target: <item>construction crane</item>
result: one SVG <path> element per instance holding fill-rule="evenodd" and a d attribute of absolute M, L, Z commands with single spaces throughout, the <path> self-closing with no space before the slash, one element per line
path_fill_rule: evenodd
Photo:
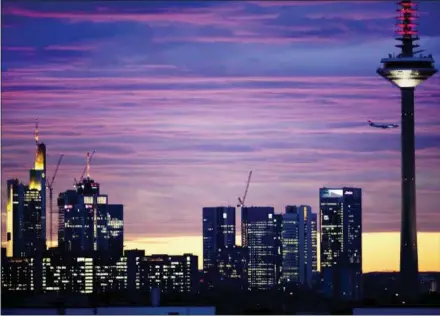
<path fill-rule="evenodd" d="M 249 187 L 251 179 L 252 174 L 252 170 L 251 172 L 250 170 L 244 194 L 242 198 L 238 197 L 238 201 L 240 203 L 236 206 L 239 207 L 243 207 L 245 202 Z"/>
<path fill-rule="evenodd" d="M 53 175 L 50 181 L 47 182 L 46 185 L 49 190 L 50 210 L 50 236 L 51 244 L 53 241 L 53 186 L 59 167 L 64 156 L 64 154 L 61 154 L 59 158 Z"/>
<path fill-rule="evenodd" d="M 95 149 L 90 156 L 90 154 L 91 153 L 87 152 L 86 159 L 86 166 L 85 166 L 81 175 L 78 182 L 76 179 L 75 177 L 74 179 L 74 185 L 76 185 L 80 183 L 83 180 L 84 176 L 86 173 L 87 171 L 87 177 L 90 177 L 90 165 L 93 157 L 96 151 Z"/>

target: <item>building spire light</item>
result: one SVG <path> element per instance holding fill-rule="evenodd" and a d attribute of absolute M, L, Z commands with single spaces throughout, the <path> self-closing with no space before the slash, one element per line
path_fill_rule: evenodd
<path fill-rule="evenodd" d="M 36 119 L 35 128 L 35 138 L 36 144 L 38 147 L 39 143 L 38 128 L 38 118 Z"/>

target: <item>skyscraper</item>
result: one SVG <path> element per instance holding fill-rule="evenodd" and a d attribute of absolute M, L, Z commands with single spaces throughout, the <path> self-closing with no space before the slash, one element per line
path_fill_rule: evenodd
<path fill-rule="evenodd" d="M 267 290 L 273 288 L 276 283 L 276 259 L 274 254 L 275 244 L 275 238 L 274 207 L 242 207 L 242 245 L 247 248 L 248 254 L 248 269 L 247 267 L 249 289 Z"/>
<path fill-rule="evenodd" d="M 36 156 L 34 164 L 34 168 L 30 170 L 30 181 L 28 190 L 25 193 L 25 208 L 28 207 L 27 212 L 27 219 L 29 219 L 28 225 L 33 228 L 29 229 L 28 252 L 37 252 L 42 253 L 46 248 L 46 148 L 45 144 L 39 142 L 38 129 L 38 122 L 37 120 L 35 132 L 36 152 Z"/>
<path fill-rule="evenodd" d="M 207 207 L 203 208 L 203 269 L 206 281 L 211 285 L 214 282 L 218 275 L 217 261 L 216 259 L 219 250 L 231 246 L 235 246 L 235 234 L 236 230 L 235 211 L 235 207 L 230 206 L 226 207 L 220 206 L 222 207 Z"/>
<path fill-rule="evenodd" d="M 282 241 L 283 219 L 283 215 L 281 214 L 274 214 L 275 243 L 274 247 L 275 265 L 275 283 L 278 284 L 280 280 L 282 271 L 282 263 L 283 259 L 282 254 Z"/>
<path fill-rule="evenodd" d="M 311 288 L 313 275 L 317 270 L 317 247 L 316 214 L 312 213 L 311 206 L 300 205 L 302 206 L 286 206 L 286 212 L 283 217 L 283 228 L 282 232 L 283 252 L 283 266 L 282 281 L 284 285 L 292 284 L 305 285 Z"/>
<path fill-rule="evenodd" d="M 320 188 L 320 206 L 321 258 L 321 278 L 324 293 L 329 296 L 353 300 L 357 300 L 361 298 L 362 292 L 362 204 L 362 190 L 358 188 Z"/>
<path fill-rule="evenodd" d="M 37 254 L 42 254 L 46 248 L 46 148 L 44 143 L 39 143 L 38 132 L 38 124 L 37 122 L 35 133 L 36 151 L 36 155 L 34 163 L 34 168 L 30 169 L 30 181 L 29 186 L 22 185 L 18 180 L 8 180 L 7 184 L 8 190 L 7 219 L 7 256 L 13 257 L 33 256 Z"/>
<path fill-rule="evenodd" d="M 414 121 L 414 91 L 417 86 L 434 75 L 437 71 L 434 66 L 434 60 L 432 56 L 415 55 L 424 51 L 413 51 L 420 46 L 414 43 L 419 40 L 417 28 L 417 9 L 416 4 L 410 0 L 403 0 L 398 2 L 397 31 L 397 40 L 402 43 L 395 46 L 402 50 L 397 56 L 390 55 L 386 58 L 381 59 L 384 67 L 377 69 L 377 73 L 398 87 L 401 91 L 401 188 L 401 200 L 401 235 L 400 258 L 401 287 L 403 295 L 410 298 L 417 297 L 418 277 L 417 228 L 416 219 L 415 150 Z"/>
<path fill-rule="evenodd" d="M 122 252 L 121 243 L 123 248 L 123 226 L 121 226 L 123 208 L 119 205 L 111 206 L 109 214 L 108 196 L 100 193 L 99 184 L 88 177 L 76 185 L 77 191 L 69 190 L 60 194 L 58 199 L 59 215 L 59 246 L 61 250 L 79 253 L 97 251 L 109 251 L 111 246 L 115 245 L 117 252 Z"/>
<path fill-rule="evenodd" d="M 7 181 L 7 195 L 8 193 L 7 201 L 6 224 L 7 237 L 6 240 L 7 243 L 6 252 L 7 257 L 21 257 L 25 255 L 24 250 L 24 229 L 23 225 L 24 217 L 24 195 L 26 188 L 18 179 L 12 179 Z"/>
<path fill-rule="evenodd" d="M 107 218 L 109 237 L 109 242 L 108 247 L 110 252 L 114 254 L 123 255 L 124 239 L 124 233 L 123 210 L 123 205 L 119 204 L 108 204 L 107 209 Z"/>

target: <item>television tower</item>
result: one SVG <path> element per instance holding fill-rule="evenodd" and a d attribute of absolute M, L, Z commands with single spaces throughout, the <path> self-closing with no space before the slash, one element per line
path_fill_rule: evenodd
<path fill-rule="evenodd" d="M 397 36 L 396 40 L 400 41 L 399 45 L 395 45 L 402 50 L 397 56 L 389 54 L 389 57 L 381 60 L 383 67 L 378 69 L 377 73 L 398 87 L 401 91 L 401 162 L 402 166 L 401 185 L 402 203 L 401 208 L 401 234 L 400 257 L 400 274 L 402 294 L 404 299 L 416 299 L 418 295 L 418 262 L 417 241 L 416 208 L 415 165 L 414 113 L 414 90 L 419 84 L 433 76 L 437 71 L 434 66 L 434 60 L 431 55 L 427 56 L 419 55 L 423 50 L 413 51 L 420 46 L 414 43 L 419 40 L 416 21 L 418 17 L 416 3 L 410 0 L 403 0 L 398 2 L 396 29 Z"/>

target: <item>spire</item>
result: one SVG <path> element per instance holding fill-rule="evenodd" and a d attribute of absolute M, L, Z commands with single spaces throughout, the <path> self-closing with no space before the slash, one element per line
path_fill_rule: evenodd
<path fill-rule="evenodd" d="M 38 147 L 39 143 L 38 130 L 38 118 L 36 119 L 35 128 L 35 138 L 36 144 Z"/>
<path fill-rule="evenodd" d="M 401 53 L 402 57 L 412 57 L 414 53 L 413 49 L 420 46 L 414 43 L 415 41 L 419 40 L 416 21 L 418 17 L 418 11 L 416 3 L 411 0 L 402 0 L 397 3 L 398 5 L 396 21 L 396 31 L 395 31 L 397 35 L 396 39 L 403 43 L 395 46 L 401 49 Z"/>

